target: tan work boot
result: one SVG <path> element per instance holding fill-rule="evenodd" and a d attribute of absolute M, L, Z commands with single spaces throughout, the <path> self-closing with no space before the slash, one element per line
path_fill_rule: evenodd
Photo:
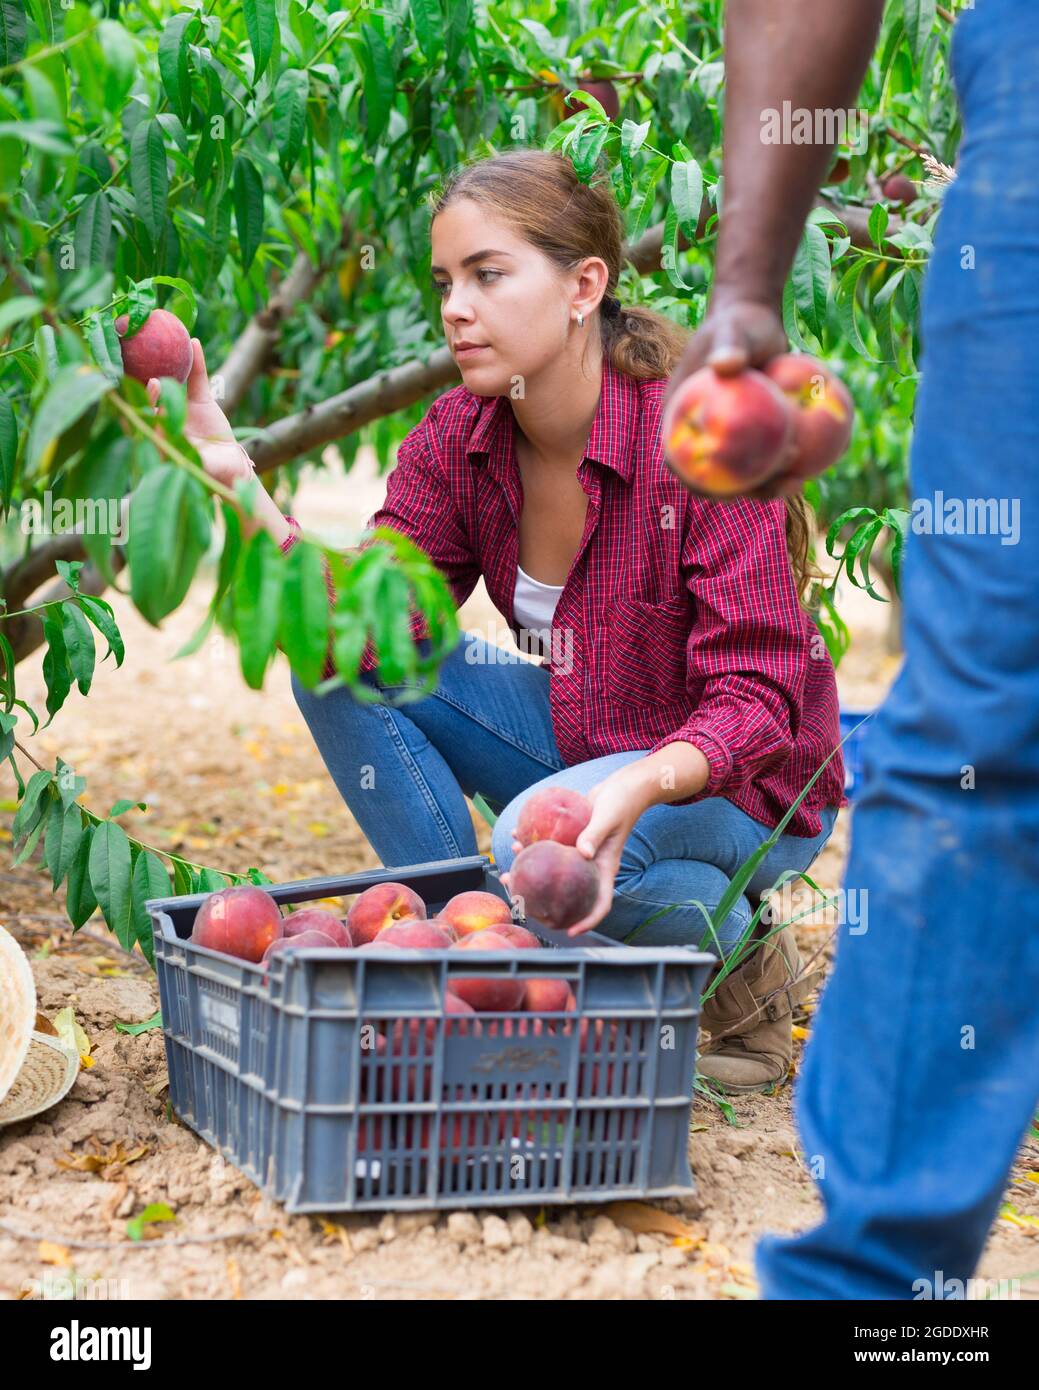
<path fill-rule="evenodd" d="M 792 1006 L 804 999 L 814 985 L 820 969 L 800 979 L 801 960 L 792 931 L 787 927 L 758 943 L 752 953 L 728 975 L 702 1006 L 702 1021 L 712 1038 L 701 1047 L 698 1074 L 718 1089 L 732 1094 L 774 1090 L 786 1079 L 792 1059 Z"/>

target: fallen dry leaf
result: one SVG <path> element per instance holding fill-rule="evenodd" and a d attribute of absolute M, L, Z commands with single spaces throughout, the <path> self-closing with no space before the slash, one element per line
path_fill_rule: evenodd
<path fill-rule="evenodd" d="M 93 1067 L 94 1059 L 90 1057 L 91 1044 L 86 1033 L 76 1020 L 73 1009 L 67 1005 L 55 1015 L 52 1021 L 63 1044 L 78 1053 L 81 1067 Z"/>
<path fill-rule="evenodd" d="M 57 1037 L 60 1036 L 57 1030 L 49 1019 L 43 1014 L 37 1011 L 34 1027 L 34 1031 Z"/>
<path fill-rule="evenodd" d="M 354 1252 L 347 1229 L 341 1224 L 324 1219 L 320 1222 L 325 1244 L 338 1241 L 342 1246 L 347 1257 L 352 1257 Z"/>
<path fill-rule="evenodd" d="M 97 1140 L 91 1137 L 87 1142 L 91 1147 L 80 1153 L 67 1152 L 65 1159 L 55 1159 L 56 1166 L 64 1169 L 83 1172 L 99 1173 L 111 1169 L 121 1168 L 140 1159 L 150 1151 L 147 1145 L 140 1145 L 133 1149 L 127 1151 L 120 1141 L 110 1144 L 107 1150 L 102 1150 Z"/>
<path fill-rule="evenodd" d="M 699 1223 L 690 1223 L 671 1213 L 641 1202 L 624 1201 L 610 1204 L 606 1207 L 605 1212 L 615 1223 L 628 1229 L 637 1235 L 654 1233 L 667 1235 L 690 1241 L 694 1246 L 703 1241 L 706 1235 L 706 1228 Z"/>
<path fill-rule="evenodd" d="M 71 1264 L 71 1254 L 67 1247 L 48 1241 L 44 1240 L 39 1242 L 38 1249 L 38 1256 L 42 1263 L 56 1266 L 67 1267 Z"/>

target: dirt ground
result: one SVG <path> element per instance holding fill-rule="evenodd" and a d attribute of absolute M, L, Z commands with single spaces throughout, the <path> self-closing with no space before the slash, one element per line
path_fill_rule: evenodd
<path fill-rule="evenodd" d="M 29 952 L 43 1014 L 72 1006 L 91 1043 L 90 1058 L 65 1101 L 38 1118 L 0 1130 L 0 1297 L 64 1296 L 104 1279 L 111 1298 L 308 1298 L 753 1298 L 753 1244 L 760 1232 L 802 1230 L 821 1214 L 791 1119 L 791 1090 L 734 1101 L 735 1125 L 701 1098 L 694 1106 L 689 1149 L 698 1192 L 687 1199 L 658 1204 L 346 1217 L 289 1216 L 168 1111 L 163 1034 L 118 1032 L 114 1023 L 146 1021 L 159 1005 L 153 975 L 141 958 L 123 953 L 98 916 L 74 936 L 45 875 L 34 863 L 10 870 L 11 855 L 0 850 L 0 920 Z M 73 694 L 51 728 L 29 742 L 38 761 L 50 767 L 57 752 L 88 780 L 84 802 L 102 812 L 122 796 L 149 804 L 121 820 L 129 831 L 153 846 L 238 873 L 256 863 L 275 881 L 353 871 L 378 864 L 326 773 L 292 696 L 286 664 L 279 662 L 261 693 L 244 686 L 230 645 L 216 636 L 190 659 L 170 661 L 206 609 L 211 583 L 203 576 L 182 608 L 158 630 L 148 627 L 123 597 L 110 593 L 128 649 L 123 669 L 100 666 L 88 698 Z M 1022 1298 L 1039 1296 L 1039 1146 L 1030 1142 L 1020 1155 L 977 1277 L 1019 1280 Z M 369 456 L 350 474 L 308 480 L 296 498 L 295 515 L 336 543 L 351 543 L 384 491 Z M 857 706 L 876 703 L 896 669 L 884 643 L 885 613 L 870 600 L 854 594 L 847 601 L 856 641 L 839 674 L 843 697 Z M 834 836 L 812 873 L 823 886 L 839 886 L 850 818 L 843 812 Z M 510 639 L 481 586 L 462 612 L 463 624 Z M 39 655 L 19 668 L 20 693 L 42 710 L 44 690 Z M 131 1240 L 127 1223 L 152 1204 L 166 1204 L 174 1218 L 143 1225 L 143 1239 Z M 829 951 L 830 926 L 823 921 L 797 930 L 803 949 Z M 488 828 L 474 812 L 482 851 L 490 848 Z M 10 813 L 0 812 L 0 841 L 10 842 Z M 800 1021 L 801 1040 L 811 1028 L 811 1004 Z M 0 795 L 14 795 L 7 768 Z"/>

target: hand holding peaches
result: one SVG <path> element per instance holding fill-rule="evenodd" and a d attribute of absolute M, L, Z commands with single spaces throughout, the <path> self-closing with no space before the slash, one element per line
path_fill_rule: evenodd
<path fill-rule="evenodd" d="M 687 348 L 665 395 L 662 434 L 666 463 L 687 488 L 700 495 L 721 499 L 747 496 L 765 499 L 799 491 L 804 480 L 827 469 L 843 455 L 851 439 L 854 405 L 846 387 L 828 367 L 811 356 L 788 353 L 785 329 L 777 312 L 763 303 L 724 295 L 713 302 L 707 318 Z"/>

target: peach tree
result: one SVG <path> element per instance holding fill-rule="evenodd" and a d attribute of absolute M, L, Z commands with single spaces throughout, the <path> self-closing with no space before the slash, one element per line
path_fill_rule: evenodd
<path fill-rule="evenodd" d="M 721 119 L 724 91 L 721 0 L 620 9 L 601 0 L 391 0 L 334 7 L 311 0 L 141 0 L 0 0 L 0 757 L 13 772 L 17 806 L 12 829 L 18 864 L 39 853 L 78 927 L 98 908 L 123 945 L 151 952 L 146 898 L 224 886 L 242 877 L 146 846 L 119 825 L 133 794 L 101 814 L 84 803 L 85 776 L 58 757 L 53 768 L 38 766 L 30 742 L 74 698 L 88 697 L 97 660 L 124 660 L 114 589 L 156 627 L 180 606 L 194 581 L 212 586 L 206 619 L 184 650 L 195 651 L 216 627 L 235 642 L 243 678 L 254 689 L 282 656 L 308 687 L 318 686 L 330 655 L 336 683 L 357 689 L 360 654 L 372 638 L 390 678 L 431 683 L 459 633 L 447 581 L 405 537 L 382 532 L 344 553 L 312 534 L 285 557 L 262 530 L 246 542 L 239 516 L 263 485 L 287 511 L 305 468 L 349 470 L 362 443 L 386 460 L 435 395 L 459 379 L 443 340 L 431 278 L 425 196 L 460 160 L 525 144 L 560 149 L 584 180 L 608 178 L 626 217 L 628 260 L 619 293 L 693 328 L 706 310 L 721 201 Z M 860 102 L 869 121 L 840 138 L 829 183 L 808 220 L 783 302 L 791 342 L 835 362 L 857 398 L 862 423 L 848 458 L 809 487 L 820 521 L 836 534 L 851 515 L 853 560 L 869 553 L 862 529 L 900 526 L 919 347 L 916 325 L 923 269 L 960 134 L 947 73 L 951 14 L 929 0 L 903 0 L 890 6 Z M 215 392 L 257 466 L 257 479 L 229 490 L 209 476 L 183 433 L 184 387 L 165 378 L 161 433 L 142 386 L 124 374 L 114 318 L 126 314 L 132 331 L 161 305 L 206 343 Z M 19 694 L 18 663 L 43 646 L 44 710 Z M 838 657 L 843 643 L 831 590 L 819 588 L 819 619 Z M 884 196 L 890 174 L 912 175 L 916 197 Z M 433 642 L 424 656 L 410 638 L 420 617 Z M 337 583 L 334 606 L 323 587 L 326 565 Z"/>

